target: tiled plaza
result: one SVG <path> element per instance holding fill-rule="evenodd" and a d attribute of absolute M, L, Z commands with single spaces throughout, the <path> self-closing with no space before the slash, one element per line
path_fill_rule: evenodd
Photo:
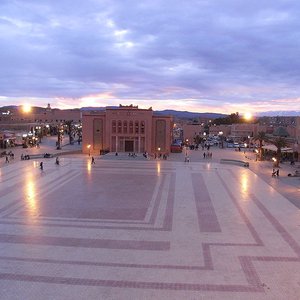
<path fill-rule="evenodd" d="M 54 165 L 55 158 L 44 161 L 44 171 L 39 170 L 38 160 L 20 161 L 0 168 L 0 299 L 254 299 L 300 299 L 300 210 L 249 169 L 215 162 L 193 162 L 153 160 L 108 160 L 96 158 L 96 165 L 91 165 L 89 158 L 83 156 L 71 157 L 62 157 L 60 166 Z"/>

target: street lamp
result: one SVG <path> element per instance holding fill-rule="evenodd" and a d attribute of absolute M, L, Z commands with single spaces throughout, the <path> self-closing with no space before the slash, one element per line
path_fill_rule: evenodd
<path fill-rule="evenodd" d="M 219 135 L 221 142 L 221 148 L 224 148 L 223 141 L 223 131 L 221 131 L 220 130 Z"/>
<path fill-rule="evenodd" d="M 91 144 L 87 145 L 88 150 L 89 152 L 88 151 L 89 157 L 91 153 L 90 152 L 91 145 L 89 145 Z"/>

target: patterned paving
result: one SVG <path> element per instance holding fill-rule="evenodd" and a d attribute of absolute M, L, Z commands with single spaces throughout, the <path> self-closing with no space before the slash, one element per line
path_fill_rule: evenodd
<path fill-rule="evenodd" d="M 23 161 L 0 169 L 0 279 L 1 299 L 232 299 L 300 299 L 300 211 L 276 191 L 248 169 L 214 163 L 191 163 L 164 161 L 119 161 L 97 160 L 95 166 L 83 157 L 61 159 L 61 166 L 56 166 L 52 160 L 46 160 L 43 171 L 39 170 L 37 161 Z"/>

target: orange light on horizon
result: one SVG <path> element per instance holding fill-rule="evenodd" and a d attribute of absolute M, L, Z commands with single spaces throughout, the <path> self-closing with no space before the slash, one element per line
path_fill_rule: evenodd
<path fill-rule="evenodd" d="M 252 119 L 253 116 L 252 115 L 250 112 L 246 112 L 244 115 L 244 119 L 248 121 Z"/>
<path fill-rule="evenodd" d="M 28 113 L 31 112 L 31 108 L 32 109 L 30 104 L 26 104 L 28 103 L 24 104 L 23 103 L 22 109 L 24 113 Z"/>

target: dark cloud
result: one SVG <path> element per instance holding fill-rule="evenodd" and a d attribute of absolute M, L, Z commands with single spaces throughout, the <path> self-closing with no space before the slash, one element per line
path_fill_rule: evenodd
<path fill-rule="evenodd" d="M 249 105 L 263 99 L 268 100 L 299 97 L 300 61 L 299 55 L 300 45 L 299 15 L 300 5 L 297 1 L 256 1 L 224 0 L 196 1 L 153 0 L 143 1 L 99 1 L 91 0 L 83 1 L 75 0 L 48 1 L 28 0 L 2 1 L 0 3 L 0 62 L 1 66 L 0 89 L 0 102 L 8 101 L 14 97 L 51 98 L 57 97 L 74 99 L 97 94 L 110 93 L 119 99 L 140 99 L 172 100 L 192 99 L 195 105 L 203 103 L 220 106 L 224 103 L 244 103 Z"/>

